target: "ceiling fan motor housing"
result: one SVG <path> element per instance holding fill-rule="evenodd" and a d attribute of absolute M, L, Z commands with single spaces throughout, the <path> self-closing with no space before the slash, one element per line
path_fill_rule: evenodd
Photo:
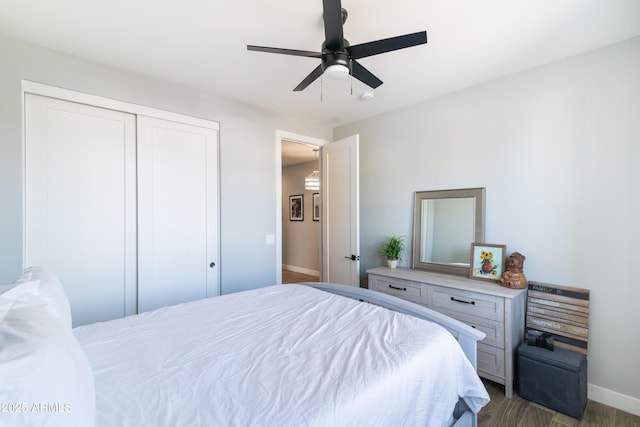
<path fill-rule="evenodd" d="M 349 55 L 345 52 L 324 52 L 322 58 L 321 62 L 323 71 L 331 66 L 336 65 L 341 65 L 347 67 L 347 69 L 351 70 L 350 64 L 350 60 Z"/>

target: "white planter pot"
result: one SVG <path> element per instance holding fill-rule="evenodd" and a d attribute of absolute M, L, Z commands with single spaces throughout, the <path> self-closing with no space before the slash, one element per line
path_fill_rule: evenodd
<path fill-rule="evenodd" d="M 397 266 L 398 260 L 393 260 L 387 259 L 387 266 L 390 268 L 395 269 Z"/>

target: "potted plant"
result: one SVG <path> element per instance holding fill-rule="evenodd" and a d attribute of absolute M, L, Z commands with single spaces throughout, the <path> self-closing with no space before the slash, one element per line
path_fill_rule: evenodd
<path fill-rule="evenodd" d="M 385 238 L 381 245 L 380 250 L 381 254 L 385 256 L 387 260 L 387 264 L 389 268 L 396 268 L 398 261 L 401 260 L 401 254 L 404 249 L 404 236 L 398 236 L 394 234 Z"/>

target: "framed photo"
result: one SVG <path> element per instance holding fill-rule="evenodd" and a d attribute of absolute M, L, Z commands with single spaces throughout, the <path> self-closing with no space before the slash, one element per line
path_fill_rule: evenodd
<path fill-rule="evenodd" d="M 319 221 L 320 217 L 320 206 L 319 193 L 313 193 L 313 221 Z"/>
<path fill-rule="evenodd" d="M 289 221 L 303 221 L 304 217 L 303 194 L 297 195 L 289 195 Z"/>
<path fill-rule="evenodd" d="M 501 278 L 504 271 L 505 261 L 506 245 L 500 245 L 477 243 L 471 243 L 470 278 L 494 281 L 498 282 Z"/>

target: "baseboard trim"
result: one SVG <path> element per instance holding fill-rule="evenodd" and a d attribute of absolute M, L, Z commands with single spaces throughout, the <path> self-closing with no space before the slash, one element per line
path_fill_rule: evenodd
<path fill-rule="evenodd" d="M 301 267 L 283 264 L 282 267 L 283 269 L 299 273 L 315 276 L 319 276 L 319 271 L 309 269 Z"/>
<path fill-rule="evenodd" d="M 589 383 L 588 386 L 588 397 L 589 399 L 615 408 L 635 415 L 640 416 L 640 399 L 639 399 L 626 395 Z"/>

